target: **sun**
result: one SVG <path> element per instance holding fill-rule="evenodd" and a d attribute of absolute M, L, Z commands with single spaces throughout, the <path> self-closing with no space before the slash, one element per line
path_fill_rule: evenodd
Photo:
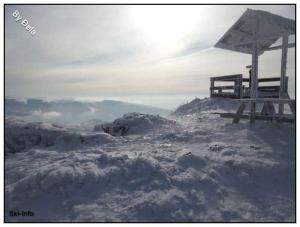
<path fill-rule="evenodd" d="M 149 41 L 152 41 L 166 45 L 174 45 L 178 42 L 183 38 L 191 33 L 195 29 L 201 15 L 203 15 L 203 8 L 191 5 L 138 5 L 136 6 L 132 6 L 130 14 L 133 21 L 134 26 L 136 26 Z"/>

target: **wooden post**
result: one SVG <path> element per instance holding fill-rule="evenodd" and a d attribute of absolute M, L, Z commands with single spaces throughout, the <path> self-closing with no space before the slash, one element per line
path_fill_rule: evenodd
<path fill-rule="evenodd" d="M 253 44 L 252 61 L 252 68 L 253 66 L 251 73 L 251 91 L 250 95 L 252 99 L 255 99 L 257 96 L 257 82 L 258 62 L 258 49 L 257 40 L 255 40 L 255 42 Z"/>
<path fill-rule="evenodd" d="M 213 97 L 213 94 L 214 90 L 213 92 L 214 83 L 214 79 L 212 78 L 210 78 L 210 97 Z"/>
<path fill-rule="evenodd" d="M 244 102 L 242 102 L 239 107 L 239 109 L 238 109 L 236 114 L 233 120 L 233 123 L 238 123 L 240 120 L 241 116 L 243 113 L 245 109 L 246 105 L 246 103 Z"/>
<path fill-rule="evenodd" d="M 257 17 L 253 22 L 253 31 L 254 37 L 252 51 L 252 61 L 251 80 L 251 89 L 250 93 L 251 99 L 256 99 L 257 97 L 257 85 L 258 65 L 258 34 L 259 22 Z M 250 123 L 254 123 L 255 120 L 256 104 L 255 100 L 250 102 Z"/>
<path fill-rule="evenodd" d="M 242 99 L 243 95 L 243 79 L 241 74 L 239 77 L 238 85 L 239 83 L 239 98 Z"/>
<path fill-rule="evenodd" d="M 286 91 L 285 93 L 286 85 L 286 70 L 287 60 L 288 42 L 288 35 L 284 35 L 282 38 L 282 48 L 281 65 L 281 70 L 280 85 L 280 89 L 279 98 L 286 98 Z M 284 104 L 279 104 L 279 114 L 283 114 L 284 110 Z"/>
<path fill-rule="evenodd" d="M 270 101 L 267 101 L 263 102 L 263 109 L 262 107 L 261 115 L 269 115 L 274 116 L 275 110 L 273 103 Z"/>
<path fill-rule="evenodd" d="M 285 80 L 285 86 L 284 90 L 287 97 L 288 98 L 289 98 L 288 91 L 288 79 L 289 79 L 286 75 Z"/>
<path fill-rule="evenodd" d="M 295 117 L 296 111 L 296 104 L 294 99 L 293 101 L 289 102 L 289 105 L 292 113 Z"/>
<path fill-rule="evenodd" d="M 239 89 L 238 85 L 239 87 L 238 79 L 235 79 L 234 82 L 234 90 L 233 88 L 234 92 L 234 97 L 239 98 Z"/>

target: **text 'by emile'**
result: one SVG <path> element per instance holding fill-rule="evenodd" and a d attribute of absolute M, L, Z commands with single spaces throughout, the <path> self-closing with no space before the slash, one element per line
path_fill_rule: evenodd
<path fill-rule="evenodd" d="M 13 17 L 16 22 L 20 22 L 20 23 L 32 36 L 36 35 L 37 32 L 34 26 L 30 25 L 29 21 L 21 16 L 19 11 L 17 10 L 15 10 L 12 14 Z"/>

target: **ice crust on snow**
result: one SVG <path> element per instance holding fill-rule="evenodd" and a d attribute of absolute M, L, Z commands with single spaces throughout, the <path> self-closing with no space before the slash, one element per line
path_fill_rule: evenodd
<path fill-rule="evenodd" d="M 247 121 L 232 125 L 230 119 L 224 119 L 210 113 L 210 106 L 229 108 L 220 99 L 214 100 L 196 100 L 184 107 L 180 107 L 169 119 L 161 119 L 156 116 L 147 116 L 136 114 L 129 114 L 115 121 L 128 125 L 132 131 L 123 137 L 100 132 L 72 133 L 66 128 L 42 124 L 30 124 L 23 122 L 5 122 L 5 143 L 17 146 L 14 151 L 18 151 L 17 141 L 22 140 L 25 145 L 20 146 L 21 152 L 10 152 L 5 158 L 5 213 L 6 221 L 37 221 L 132 222 L 215 222 L 233 221 L 260 222 L 295 221 L 295 126 L 291 124 L 274 124 L 270 122 L 257 122 L 252 127 Z M 31 217 L 11 217 L 7 214 L 9 210 L 31 210 L 36 214 Z M 43 143 L 36 145 L 35 135 L 41 135 Z M 162 130 L 155 130 L 159 125 L 163 125 Z M 70 142 L 65 142 L 64 137 L 70 137 Z M 48 141 L 53 141 L 53 145 L 47 147 Z M 85 142 L 81 142 L 81 135 Z"/>

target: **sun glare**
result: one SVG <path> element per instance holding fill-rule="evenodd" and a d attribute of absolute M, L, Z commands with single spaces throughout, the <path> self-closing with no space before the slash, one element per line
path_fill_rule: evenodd
<path fill-rule="evenodd" d="M 149 41 L 153 41 L 157 43 L 173 45 L 194 30 L 199 20 L 199 16 L 203 15 L 203 11 L 200 7 L 194 6 L 160 5 L 148 5 L 146 6 L 133 6 L 131 9 L 131 15 L 134 23 L 137 27 Z"/>

